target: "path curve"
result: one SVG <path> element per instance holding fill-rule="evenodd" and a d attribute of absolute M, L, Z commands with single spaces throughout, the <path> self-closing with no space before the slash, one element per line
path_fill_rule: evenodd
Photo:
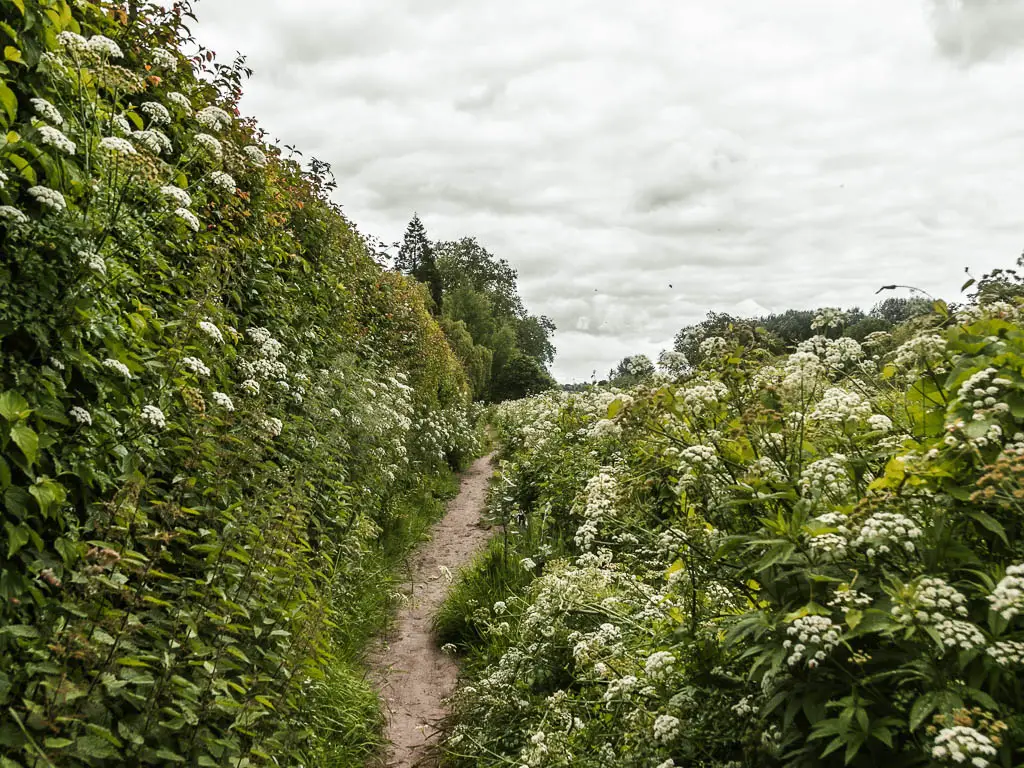
<path fill-rule="evenodd" d="M 481 521 L 492 471 L 491 456 L 477 459 L 462 476 L 458 496 L 449 503 L 446 516 L 432 528 L 430 541 L 414 552 L 403 591 L 410 598 L 398 615 L 395 625 L 371 660 L 387 716 L 386 737 L 390 743 L 386 765 L 390 768 L 425 768 L 431 764 L 440 722 L 446 714 L 442 701 L 455 691 L 458 669 L 453 659 L 439 650 L 431 630 L 432 619 L 447 595 L 451 577 L 484 546 L 491 534 Z"/>

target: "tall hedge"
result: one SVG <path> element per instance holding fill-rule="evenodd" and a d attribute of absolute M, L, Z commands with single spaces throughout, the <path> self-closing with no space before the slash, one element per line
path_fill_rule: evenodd
<path fill-rule="evenodd" d="M 180 53 L 188 10 L 61 0 L 4 0 L 0 5 L 0 130 L 0 498 L 0 766 L 299 765 L 310 741 L 309 694 L 331 665 L 333 616 L 362 575 L 363 557 L 396 524 L 424 479 L 469 447 L 466 376 L 428 312 L 419 288 L 377 267 L 360 235 L 325 196 L 330 184 L 318 163 L 309 172 L 261 140 L 262 134 L 235 109 L 244 69 L 188 60 Z"/>

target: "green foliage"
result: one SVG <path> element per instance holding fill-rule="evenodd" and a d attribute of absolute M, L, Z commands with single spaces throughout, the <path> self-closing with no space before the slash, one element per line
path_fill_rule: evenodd
<path fill-rule="evenodd" d="M 498 407 L 495 418 L 504 453 L 491 508 L 505 523 L 505 538 L 466 578 L 446 612 L 443 626 L 467 653 L 467 678 L 457 695 L 447 759 L 450 766 L 493 766 L 782 768 L 1024 764 L 1024 517 L 1024 309 L 999 298 L 953 312 L 941 301 L 926 316 L 911 308 L 900 325 L 857 342 L 843 334 L 851 315 L 824 309 L 811 320 L 818 331 L 783 358 L 771 357 L 755 335 L 708 336 L 701 345 L 702 363 L 683 378 L 622 392 L 593 389 L 577 394 L 550 394 Z M 529 582 L 515 580 L 519 563 Z"/>
<path fill-rule="evenodd" d="M 252 122 L 232 117 L 247 71 L 242 60 L 225 66 L 202 60 L 203 78 L 179 52 L 188 5 L 167 11 L 153 5 L 29 0 L 2 4 L 3 30 L 12 46 L 2 67 L 0 164 L 0 430 L 0 763 L 6 766 L 352 764 L 376 745 L 375 697 L 357 673 L 360 650 L 390 609 L 388 569 L 440 509 L 438 497 L 450 491 L 449 471 L 476 450 L 466 375 L 416 285 L 377 266 L 365 242 L 326 196 L 333 185 L 325 165 L 314 160 L 306 170 L 263 143 Z"/>

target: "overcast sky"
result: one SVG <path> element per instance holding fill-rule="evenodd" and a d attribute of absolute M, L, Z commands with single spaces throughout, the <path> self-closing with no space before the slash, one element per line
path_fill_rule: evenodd
<path fill-rule="evenodd" d="M 241 105 L 275 136 L 333 164 L 340 185 L 335 197 L 362 231 L 396 241 L 416 210 L 434 240 L 472 235 L 519 270 L 522 294 L 532 312 L 550 315 L 558 325 L 555 373 L 562 381 L 601 376 L 625 354 L 669 348 L 675 331 L 712 310 L 744 314 L 827 305 L 871 305 L 881 284 L 905 283 L 955 299 L 966 267 L 976 272 L 1012 264 L 1024 246 L 1024 25 L 1023 0 L 355 0 L 201 0 L 196 34 L 225 61 L 241 50 L 255 70 Z"/>

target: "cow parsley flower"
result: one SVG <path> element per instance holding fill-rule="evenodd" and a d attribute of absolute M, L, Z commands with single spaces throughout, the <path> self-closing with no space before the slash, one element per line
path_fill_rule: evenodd
<path fill-rule="evenodd" d="M 187 208 L 192 204 L 192 198 L 188 192 L 175 185 L 164 185 L 160 187 L 160 193 L 178 207 Z"/>
<path fill-rule="evenodd" d="M 195 135 L 194 140 L 195 144 L 202 150 L 218 161 L 223 158 L 223 149 L 219 140 L 208 134 L 200 133 Z"/>
<path fill-rule="evenodd" d="M 959 648 L 965 650 L 984 647 L 985 643 L 985 638 L 983 634 L 975 625 L 968 621 L 949 619 L 945 619 L 934 626 L 945 646 L 949 648 Z"/>
<path fill-rule="evenodd" d="M 874 414 L 867 419 L 867 422 L 870 429 L 874 431 L 887 432 L 891 430 L 893 426 L 891 419 L 889 417 L 882 414 Z"/>
<path fill-rule="evenodd" d="M 125 116 L 120 114 L 118 115 L 114 115 L 111 119 L 112 128 L 124 136 L 132 135 L 133 129 L 132 125 Z"/>
<path fill-rule="evenodd" d="M 69 52 L 76 53 L 86 50 L 88 46 L 87 40 L 79 34 L 68 31 L 58 33 L 57 38 L 58 42 L 66 48 Z"/>
<path fill-rule="evenodd" d="M 190 101 L 187 96 L 179 92 L 169 92 L 166 97 L 169 102 L 186 112 L 186 113 L 191 114 L 192 110 L 192 106 Z"/>
<path fill-rule="evenodd" d="M 842 454 L 835 454 L 811 463 L 803 471 L 800 476 L 800 485 L 805 494 L 814 496 L 828 495 L 842 498 L 848 491 L 851 485 L 846 466 L 846 456 Z"/>
<path fill-rule="evenodd" d="M 227 127 L 231 124 L 231 118 L 228 113 L 219 107 L 209 106 L 197 112 L 195 116 L 200 125 L 208 129 L 217 130 L 221 130 Z"/>
<path fill-rule="evenodd" d="M 59 151 L 69 155 L 75 155 L 77 149 L 76 144 L 57 128 L 47 125 L 41 125 L 37 128 L 40 138 L 40 142 L 44 145 L 53 147 Z"/>
<path fill-rule="evenodd" d="M 653 728 L 653 734 L 655 741 L 661 744 L 666 744 L 671 742 L 677 738 L 681 730 L 681 721 L 676 717 L 669 715 L 659 715 L 656 719 Z"/>
<path fill-rule="evenodd" d="M 260 425 L 263 432 L 265 432 L 269 437 L 274 438 L 279 436 L 283 429 L 283 423 L 279 418 L 270 417 L 261 421 Z"/>
<path fill-rule="evenodd" d="M 199 329 L 203 331 L 210 339 L 218 343 L 224 343 L 223 335 L 217 326 L 211 322 L 207 321 L 201 321 L 198 325 Z"/>
<path fill-rule="evenodd" d="M 160 131 L 152 129 L 133 131 L 131 138 L 136 141 L 149 151 L 156 155 L 165 154 L 169 154 L 173 151 L 173 147 L 169 138 Z"/>
<path fill-rule="evenodd" d="M 85 409 L 79 406 L 73 406 L 69 411 L 70 417 L 79 424 L 85 426 L 92 426 L 92 418 L 90 413 Z"/>
<path fill-rule="evenodd" d="M 131 379 L 132 377 L 131 373 L 127 366 L 115 359 L 108 358 L 103 361 L 102 365 L 113 372 L 114 372 L 126 379 Z"/>
<path fill-rule="evenodd" d="M 222 171 L 214 171 L 210 176 L 210 180 L 213 185 L 228 193 L 234 193 L 236 189 L 236 183 L 232 176 Z"/>
<path fill-rule="evenodd" d="M 827 422 L 842 424 L 852 421 L 860 421 L 865 419 L 871 414 L 871 406 L 862 396 L 855 392 L 836 387 L 826 389 L 821 399 L 810 413 L 809 417 L 812 421 Z"/>
<path fill-rule="evenodd" d="M 166 418 L 161 409 L 153 405 L 144 405 L 142 409 L 141 416 L 142 420 L 148 424 L 158 429 L 164 429 L 166 426 Z"/>
<path fill-rule="evenodd" d="M 947 343 L 945 338 L 938 334 L 925 334 L 911 339 L 899 347 L 894 354 L 893 362 L 895 366 L 906 371 L 914 371 L 918 369 L 933 368 L 942 363 L 945 357 Z"/>
<path fill-rule="evenodd" d="M 893 546 L 899 547 L 911 553 L 914 549 L 914 541 L 922 536 L 922 530 L 912 519 L 900 513 L 886 512 L 882 511 L 873 514 L 863 523 L 853 543 L 857 547 L 868 546 L 868 555 L 887 554 L 891 551 Z"/>
<path fill-rule="evenodd" d="M 65 367 L 64 363 L 56 357 L 50 357 L 48 361 L 49 365 L 58 371 L 64 371 Z"/>
<path fill-rule="evenodd" d="M 28 194 L 36 200 L 42 206 L 56 212 L 61 212 L 65 210 L 67 206 L 64 196 L 58 191 L 48 187 L 42 186 L 34 186 L 28 189 Z"/>
<path fill-rule="evenodd" d="M 340 419 L 342 415 L 341 411 L 338 409 L 333 407 L 329 410 L 329 414 L 336 419 Z"/>
<path fill-rule="evenodd" d="M 9 180 L 9 176 L 4 172 L 0 170 L 0 190 L 4 189 Z"/>
<path fill-rule="evenodd" d="M 235 407 L 231 398 L 227 394 L 220 392 L 212 392 L 211 398 L 215 404 L 230 412 L 235 410 Z"/>
<path fill-rule="evenodd" d="M 33 98 L 29 100 L 34 110 L 42 119 L 55 125 L 60 126 L 64 124 L 64 119 L 57 107 L 47 100 L 42 98 Z"/>
<path fill-rule="evenodd" d="M 86 267 L 102 276 L 106 276 L 107 272 L 106 264 L 103 258 L 97 253 L 90 251 L 82 251 L 77 254 L 82 260 Z"/>
<path fill-rule="evenodd" d="M 99 143 L 99 148 L 104 151 L 116 154 L 121 154 L 132 155 L 137 154 L 135 147 L 125 138 L 111 136 L 102 138 Z"/>
<path fill-rule="evenodd" d="M 268 165 L 268 159 L 265 153 L 258 147 L 253 145 L 244 147 L 243 152 L 250 161 L 255 165 L 259 167 L 264 167 Z"/>
<path fill-rule="evenodd" d="M 957 725 L 950 727 L 943 728 L 936 737 L 931 753 L 932 757 L 937 760 L 959 764 L 964 764 L 970 759 L 970 765 L 976 768 L 986 768 L 991 762 L 986 758 L 996 756 L 998 751 L 988 736 L 971 727 L 963 725 Z"/>
<path fill-rule="evenodd" d="M 29 222 L 30 218 L 17 208 L 7 205 L 2 205 L 0 208 L 0 221 L 4 221 L 13 224 L 24 224 Z"/>
<path fill-rule="evenodd" d="M 988 655 L 995 660 L 997 664 L 1004 667 L 1021 665 L 1024 661 L 1024 642 L 1010 640 L 997 642 L 987 648 Z"/>
<path fill-rule="evenodd" d="M 171 52 L 164 49 L 155 49 L 152 54 L 153 63 L 157 66 L 165 70 L 172 72 L 176 71 L 178 66 L 178 61 L 176 56 Z"/>
<path fill-rule="evenodd" d="M 1006 575 L 997 585 L 994 591 L 988 598 L 993 610 L 1000 614 L 1007 622 L 1024 611 L 1024 564 L 1010 565 L 1006 571 Z"/>
<path fill-rule="evenodd" d="M 114 59 L 121 58 L 123 55 L 122 51 L 115 41 L 101 35 L 94 35 L 87 41 L 86 46 L 89 51 L 99 56 Z"/>
<path fill-rule="evenodd" d="M 189 356 L 182 359 L 181 362 L 184 367 L 193 373 L 200 377 L 206 377 L 210 375 L 210 370 L 203 361 L 198 358 Z"/>
<path fill-rule="evenodd" d="M 840 641 L 840 634 L 829 617 L 817 615 L 808 615 L 794 620 L 787 630 L 788 637 L 782 645 L 790 652 L 787 662 L 790 666 L 794 666 L 806 658 L 808 667 L 814 669 Z"/>
<path fill-rule="evenodd" d="M 260 386 L 257 380 L 251 379 L 247 379 L 241 383 L 241 387 L 247 394 L 254 395 L 260 395 Z"/>
<path fill-rule="evenodd" d="M 676 658 L 672 653 L 665 651 L 659 651 L 650 655 L 647 659 L 645 665 L 645 673 L 648 678 L 657 681 L 664 681 L 673 673 L 676 662 Z"/>
<path fill-rule="evenodd" d="M 937 624 L 955 616 L 966 617 L 968 613 L 966 597 L 943 579 L 935 577 L 923 577 L 914 584 L 900 591 L 892 611 L 893 616 L 902 624 Z"/>
<path fill-rule="evenodd" d="M 171 116 L 167 109 L 163 104 L 153 101 L 143 103 L 140 107 L 140 111 L 144 114 L 149 117 L 153 124 L 160 125 L 167 125 L 171 120 Z"/>
<path fill-rule="evenodd" d="M 183 220 L 186 225 L 195 232 L 198 232 L 200 228 L 200 221 L 192 212 L 183 207 L 178 207 L 173 214 Z"/>

